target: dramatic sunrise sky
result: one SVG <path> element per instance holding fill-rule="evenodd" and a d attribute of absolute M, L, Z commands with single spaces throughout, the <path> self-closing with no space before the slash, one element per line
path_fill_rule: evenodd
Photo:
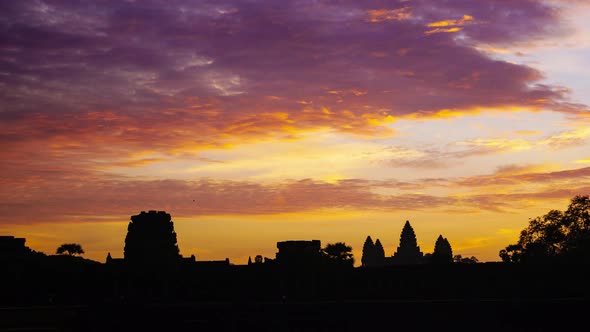
<path fill-rule="evenodd" d="M 181 254 L 203 260 L 228 258 L 239 265 L 258 254 L 274 258 L 277 241 L 296 239 L 352 244 L 357 262 L 367 234 L 382 241 L 387 255 L 393 255 L 405 219 L 411 221 L 423 252 L 431 252 L 439 233 L 448 238 L 455 254 L 478 257 L 482 261 L 499 260 L 498 251 L 515 240 L 529 219 L 555 209 L 565 209 L 571 196 L 590 192 L 590 0 L 545 0 L 237 1 L 123 0 L 79 1 L 0 1 L 0 235 L 26 236 L 29 247 L 52 255 L 61 242 L 80 242 L 88 258 L 104 261 L 107 252 L 121 258 L 129 217 L 143 210 L 165 210 L 173 216 Z"/>

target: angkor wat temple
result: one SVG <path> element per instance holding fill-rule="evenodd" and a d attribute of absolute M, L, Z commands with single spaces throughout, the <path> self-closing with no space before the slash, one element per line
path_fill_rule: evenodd
<path fill-rule="evenodd" d="M 331 263 L 322 257 L 320 240 L 278 242 L 276 259 L 256 257 L 254 263 L 234 266 L 228 260 L 200 262 L 193 257 L 182 257 L 176 243 L 176 235 L 170 215 L 162 211 L 147 211 L 131 217 L 125 242 L 125 258 L 107 258 L 106 264 L 68 255 L 42 255 L 24 247 L 24 239 L 0 236 L 0 265 L 0 282 L 0 329 L 15 330 L 33 326 L 47 330 L 86 331 L 163 331 L 167 330 L 186 331 L 358 331 L 376 329 L 396 321 L 397 326 L 420 330 L 455 330 L 459 327 L 469 327 L 481 331 L 566 330 L 573 329 L 579 322 L 574 319 L 562 320 L 574 310 L 587 307 L 590 296 L 585 265 L 521 265 L 496 262 L 473 264 L 424 264 L 428 262 L 452 262 L 450 246 L 445 238 L 438 236 L 433 254 L 422 254 L 409 221 L 403 226 L 397 251 L 386 258 L 381 242 L 368 237 L 364 247 L 361 267 Z M 537 317 L 532 323 L 527 317 Z"/>
<path fill-rule="evenodd" d="M 433 254 L 428 254 L 424 255 L 417 243 L 416 235 L 409 221 L 405 222 L 400 237 L 399 245 L 391 257 L 386 257 L 383 247 L 379 239 L 373 243 L 371 236 L 368 236 L 363 247 L 363 255 L 361 261 L 363 267 L 385 266 L 394 265 L 413 265 L 427 263 L 452 262 L 452 250 L 448 240 L 440 235 L 435 244 L 435 250 Z"/>

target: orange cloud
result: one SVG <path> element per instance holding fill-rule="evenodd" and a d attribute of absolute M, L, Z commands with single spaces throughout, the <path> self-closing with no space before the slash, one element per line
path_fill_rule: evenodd
<path fill-rule="evenodd" d="M 554 148 L 559 149 L 566 147 L 584 145 L 590 138 L 590 127 L 582 127 L 582 128 L 564 132 L 551 136 L 546 139 L 539 142 L 539 144 L 546 145 Z"/>
<path fill-rule="evenodd" d="M 79 171 L 103 170 L 114 167 L 135 167 L 177 158 L 183 155 L 197 156 L 201 150 L 230 148 L 236 145 L 272 139 L 294 139 L 302 134 L 328 128 L 335 131 L 359 136 L 386 137 L 395 134 L 389 126 L 395 119 L 386 112 L 371 111 L 355 113 L 346 110 L 336 111 L 326 108 L 314 108 L 308 105 L 298 112 L 280 112 L 238 113 L 222 117 L 210 112 L 203 114 L 189 110 L 170 109 L 163 113 L 146 111 L 137 117 L 125 113 L 93 112 L 49 118 L 40 114 L 31 114 L 18 123 L 0 125 L 1 132 L 7 139 L 0 141 L 3 159 L 7 161 L 3 166 L 3 176 L 14 177 L 26 177 L 26 173 L 34 173 L 41 168 L 46 170 L 52 168 L 61 169 L 66 165 Z M 214 106 L 209 106 L 205 110 L 214 110 Z M 352 94 L 361 93 L 353 89 Z"/>
<path fill-rule="evenodd" d="M 425 32 L 425 35 L 428 35 L 436 33 L 452 33 L 461 31 L 464 26 L 468 24 L 473 24 L 474 17 L 468 15 L 464 15 L 461 19 L 455 20 L 446 20 L 429 23 L 426 26 L 430 28 L 435 28 L 429 30 Z"/>
<path fill-rule="evenodd" d="M 462 26 L 466 24 L 474 19 L 472 16 L 468 15 L 464 15 L 461 19 L 455 20 L 446 20 L 434 22 L 427 24 L 428 27 L 441 27 L 458 26 Z"/>
<path fill-rule="evenodd" d="M 527 136 L 531 136 L 540 135 L 541 133 L 541 131 L 535 130 L 521 130 L 514 132 L 518 135 Z"/>
<path fill-rule="evenodd" d="M 497 105 L 499 106 L 492 108 L 477 106 L 461 108 L 446 108 L 438 109 L 426 112 L 413 112 L 399 117 L 409 119 L 444 119 L 453 118 L 470 115 L 476 115 L 488 112 L 504 112 L 508 113 L 529 112 L 535 113 L 541 111 L 541 109 L 533 106 L 501 105 Z M 467 77 L 462 78 L 461 81 L 451 81 L 447 82 L 447 86 L 452 86 L 456 88 L 467 89 L 472 85 L 477 83 L 479 79 L 479 75 L 477 72 L 473 72 Z"/>
<path fill-rule="evenodd" d="M 266 183 L 206 179 L 192 180 L 139 180 L 135 178 L 87 173 L 71 173 L 66 169 L 50 171 L 51 176 L 31 177 L 24 179 L 4 179 L 2 185 L 12 190 L 0 192 L 0 222 L 7 224 L 65 221 L 72 221 L 90 216 L 126 216 L 132 211 L 151 209 L 161 209 L 169 211 L 177 216 L 206 215 L 258 215 L 310 211 L 331 208 L 354 210 L 400 211 L 405 210 L 445 210 L 451 213 L 482 210 L 499 211 L 521 208 L 533 201 L 567 198 L 577 194 L 587 194 L 590 190 L 590 167 L 577 169 L 542 173 L 505 174 L 501 172 L 497 174 L 433 181 L 426 179 L 408 183 L 394 180 L 374 180 L 352 179 L 326 182 L 309 179 L 282 181 Z M 503 186 L 504 190 L 490 193 L 455 191 L 461 188 L 484 188 L 488 186 Z M 437 186 L 445 188 L 446 192 L 436 194 L 427 192 Z M 552 184 L 545 187 L 535 187 L 530 184 Z"/>
<path fill-rule="evenodd" d="M 424 35 L 428 35 L 436 33 L 451 33 L 458 32 L 462 30 L 462 28 L 458 27 L 453 27 L 449 28 L 438 28 L 426 31 Z"/>
<path fill-rule="evenodd" d="M 493 148 L 497 150 L 506 151 L 518 151 L 527 150 L 532 148 L 532 144 L 526 140 L 516 139 L 501 139 L 476 139 L 460 142 L 458 144 L 470 147 L 478 147 Z"/>
<path fill-rule="evenodd" d="M 146 158 L 144 159 L 123 161 L 111 164 L 115 167 L 140 167 L 148 164 L 160 162 L 167 160 L 163 158 Z"/>
<path fill-rule="evenodd" d="M 477 176 L 461 178 L 453 183 L 458 186 L 483 187 L 493 185 L 507 186 L 511 185 L 516 186 L 522 186 L 526 189 L 526 184 L 534 183 L 536 184 L 541 183 L 565 181 L 573 181 L 579 185 L 588 181 L 590 185 L 590 167 L 583 168 L 550 172 L 526 173 L 519 173 L 515 174 L 508 172 L 501 171 L 495 174 L 489 175 Z"/>
<path fill-rule="evenodd" d="M 383 9 L 367 10 L 367 17 L 368 15 L 367 21 L 373 23 L 377 23 L 385 21 L 395 20 L 399 21 L 409 19 L 411 16 L 411 10 L 408 6 L 396 9 Z"/>

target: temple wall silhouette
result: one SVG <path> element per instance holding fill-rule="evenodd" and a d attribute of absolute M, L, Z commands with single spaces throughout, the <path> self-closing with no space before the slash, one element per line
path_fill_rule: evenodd
<path fill-rule="evenodd" d="M 284 241 L 276 243 L 278 251 L 276 255 L 276 263 L 284 265 L 299 265 L 314 264 L 318 262 L 320 258 L 321 244 L 321 240 L 313 240 L 309 241 L 299 240 L 293 240 L 289 241 Z"/>

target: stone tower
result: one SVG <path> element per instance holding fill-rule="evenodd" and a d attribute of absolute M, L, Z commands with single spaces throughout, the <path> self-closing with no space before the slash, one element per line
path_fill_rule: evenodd
<path fill-rule="evenodd" d="M 385 260 L 385 254 L 384 249 L 379 239 L 378 238 L 375 242 L 374 246 L 375 250 L 375 262 L 377 265 L 381 265 L 384 264 Z"/>
<path fill-rule="evenodd" d="M 361 260 L 362 266 L 368 266 L 375 265 L 375 246 L 371 237 L 367 236 L 366 240 L 363 246 L 362 256 Z"/>
<path fill-rule="evenodd" d="M 401 264 L 405 265 L 422 263 L 423 254 L 417 244 L 415 233 L 412 227 L 407 220 L 401 232 L 400 240 L 400 244 L 396 252 L 393 257 L 395 264 Z"/>
<path fill-rule="evenodd" d="M 138 265 L 167 265 L 177 263 L 181 258 L 177 244 L 177 239 L 173 224 L 170 214 L 163 211 L 152 211 L 146 212 L 142 211 L 139 215 L 131 216 L 131 221 L 128 226 L 128 232 L 125 239 L 124 258 L 129 264 Z"/>
<path fill-rule="evenodd" d="M 440 234 L 435 243 L 434 251 L 432 255 L 431 259 L 433 263 L 453 263 L 453 258 L 452 249 L 450 244 L 448 240 L 441 235 Z"/>

